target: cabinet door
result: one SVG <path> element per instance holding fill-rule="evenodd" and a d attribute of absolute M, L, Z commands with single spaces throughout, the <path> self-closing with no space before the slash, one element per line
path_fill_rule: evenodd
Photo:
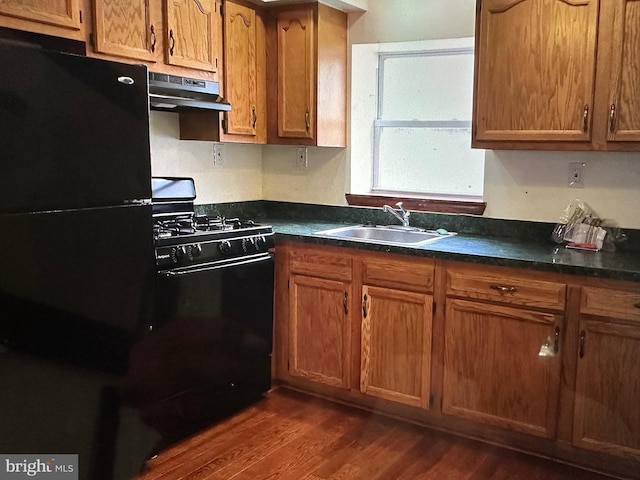
<path fill-rule="evenodd" d="M 429 409 L 431 340 L 432 328 L 432 296 L 424 294 L 369 286 L 363 286 L 363 299 L 361 349 L 361 367 L 360 390 L 366 394 L 425 409 Z"/>
<path fill-rule="evenodd" d="M 591 138 L 591 120 L 595 74 L 596 45 L 599 1 L 593 0 L 570 1 L 564 0 L 482 0 L 480 8 L 478 25 L 479 35 L 477 42 L 474 126 L 474 140 L 550 141 L 554 140 L 587 141 Z"/>
<path fill-rule="evenodd" d="M 218 44 L 216 40 L 217 30 L 217 24 L 214 17 L 217 13 L 217 0 L 165 0 L 165 58 L 167 64 L 214 72 L 217 72 L 217 58 Z"/>
<path fill-rule="evenodd" d="M 573 436 L 573 444 L 585 448 L 640 459 L 640 358 L 640 326 L 621 325 L 592 320 L 582 320 L 580 331 L 580 343 L 577 373 Z"/>
<path fill-rule="evenodd" d="M 640 141 L 640 0 L 616 0 L 616 6 L 612 44 L 612 77 L 608 141 Z"/>
<path fill-rule="evenodd" d="M 95 51 L 103 54 L 127 57 L 151 62 L 155 61 L 158 37 L 161 33 L 157 30 L 160 26 L 152 22 L 159 14 L 151 10 L 159 7 L 159 3 L 149 2 L 149 0 L 93 0 L 95 30 Z"/>
<path fill-rule="evenodd" d="M 312 8 L 306 8 L 280 12 L 277 18 L 278 96 L 278 137 L 307 138 L 314 138 L 313 127 L 315 120 L 315 61 L 314 40 L 315 36 L 314 15 Z"/>
<path fill-rule="evenodd" d="M 556 416 L 560 379 L 559 336 L 563 320 L 562 316 L 553 314 L 460 300 L 448 300 L 446 305 L 443 404 L 443 412 L 461 417 L 543 437 L 553 438 L 556 430 Z"/>
<path fill-rule="evenodd" d="M 2 0 L 0 3 L 0 14 L 33 21 L 38 23 L 60 27 L 73 30 L 81 30 L 80 9 L 80 0 L 51 0 L 44 2 L 40 0 Z"/>
<path fill-rule="evenodd" d="M 255 136 L 257 123 L 257 84 L 256 33 L 256 11 L 250 8 L 227 1 L 225 8 L 224 31 L 225 87 L 226 97 L 233 107 L 231 111 L 226 113 L 226 124 L 225 133 L 230 134 Z"/>
<path fill-rule="evenodd" d="M 290 347 L 289 371 L 291 375 L 304 377 L 311 380 L 329 385 L 345 388 L 349 388 L 350 348 L 350 331 L 348 319 L 349 301 L 351 297 L 350 284 L 343 282 L 299 275 L 293 275 L 290 279 Z"/>

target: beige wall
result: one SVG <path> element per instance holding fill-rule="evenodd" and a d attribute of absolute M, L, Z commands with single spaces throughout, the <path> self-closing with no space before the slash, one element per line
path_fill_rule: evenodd
<path fill-rule="evenodd" d="M 283 201 L 337 205 L 346 204 L 344 193 L 350 190 L 347 182 L 348 164 L 345 148 L 329 148 L 311 147 L 307 148 L 308 168 L 296 167 L 297 147 L 268 145 L 263 148 L 263 194 L 265 199 Z"/>
<path fill-rule="evenodd" d="M 178 113 L 151 112 L 150 131 L 152 174 L 156 176 L 179 176 L 194 177 L 196 184 L 197 195 L 196 203 L 200 204 L 255 200 L 262 199 L 262 155 L 261 146 L 228 144 L 223 145 L 223 161 L 221 165 L 213 165 L 213 142 L 187 141 L 179 141 Z"/>
<path fill-rule="evenodd" d="M 202 203 L 241 200 L 263 199 L 325 204 L 345 204 L 344 193 L 350 192 L 352 176 L 362 176 L 362 171 L 350 172 L 351 149 L 309 148 L 309 169 L 302 170 L 295 166 L 296 147 L 226 145 L 226 160 L 223 168 L 212 166 L 210 142 L 182 142 L 177 140 L 177 116 L 173 114 L 155 114 L 152 120 L 152 160 L 154 173 L 194 175 L 199 189 L 198 202 Z M 586 202 L 601 216 L 615 220 L 623 227 L 640 229 L 640 154 L 487 151 L 485 171 L 485 199 L 488 204 L 485 215 L 491 217 L 555 222 L 571 199 L 578 198 Z M 349 15 L 349 44 L 435 39 L 439 38 L 473 36 L 474 28 L 475 0 L 369 0 L 369 11 L 363 14 L 353 13 Z M 567 188 L 569 162 L 583 162 L 587 165 L 584 177 L 585 189 Z"/>
<path fill-rule="evenodd" d="M 475 0 L 369 0 L 368 5 L 368 11 L 364 13 L 354 13 L 349 15 L 349 40 L 350 44 L 393 42 L 465 37 L 473 36 L 475 12 Z"/>

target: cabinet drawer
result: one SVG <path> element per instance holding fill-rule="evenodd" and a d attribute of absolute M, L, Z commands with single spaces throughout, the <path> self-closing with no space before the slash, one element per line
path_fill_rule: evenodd
<path fill-rule="evenodd" d="M 352 261 L 350 256 L 337 254 L 331 251 L 320 250 L 316 249 L 295 249 L 290 251 L 289 259 L 291 272 L 309 275 L 311 276 L 346 281 L 350 281 L 352 277 Z"/>
<path fill-rule="evenodd" d="M 563 310 L 565 306 L 566 284 L 527 278 L 526 276 L 506 275 L 495 273 L 487 273 L 457 269 L 448 269 L 447 274 L 446 294 L 449 295 L 469 298 L 495 301 L 510 304 L 558 310 Z"/>
<path fill-rule="evenodd" d="M 432 292 L 434 279 L 434 266 L 432 262 L 428 261 L 418 263 L 383 259 L 367 259 L 363 261 L 363 284 L 388 287 L 396 289 L 404 289 L 417 290 L 423 292 Z"/>
<path fill-rule="evenodd" d="M 580 311 L 585 314 L 589 314 L 610 317 L 615 317 L 630 320 L 640 321 L 640 292 L 591 287 L 584 287 L 582 290 Z"/>

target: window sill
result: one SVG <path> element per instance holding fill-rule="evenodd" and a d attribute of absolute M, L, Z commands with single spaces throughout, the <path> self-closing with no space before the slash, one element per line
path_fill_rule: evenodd
<path fill-rule="evenodd" d="M 348 204 L 353 206 L 376 207 L 381 207 L 386 204 L 394 205 L 398 202 L 403 202 L 403 207 L 408 210 L 417 211 L 443 213 L 458 213 L 476 215 L 482 215 L 486 208 L 486 202 L 434 199 L 415 197 L 406 197 L 386 195 L 358 194 L 345 194 Z"/>

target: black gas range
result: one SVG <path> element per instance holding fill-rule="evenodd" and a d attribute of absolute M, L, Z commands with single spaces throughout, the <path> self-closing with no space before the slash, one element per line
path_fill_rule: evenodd
<path fill-rule="evenodd" d="M 274 261 L 270 249 L 273 245 L 273 232 L 270 226 L 235 218 L 207 217 L 194 214 L 195 185 L 191 178 L 153 178 L 153 209 L 155 254 L 157 267 L 154 323 L 147 338 L 133 353 L 132 374 L 135 388 L 132 393 L 143 412 L 145 421 L 156 429 L 168 443 L 197 431 L 255 401 L 271 388 L 271 363 L 273 320 Z"/>
<path fill-rule="evenodd" d="M 153 178 L 153 199 L 154 237 L 157 267 L 160 272 L 169 275 L 231 263 L 244 262 L 265 257 L 274 246 L 272 226 L 258 224 L 253 221 L 236 218 L 212 217 L 194 214 L 195 187 L 191 178 Z"/>

